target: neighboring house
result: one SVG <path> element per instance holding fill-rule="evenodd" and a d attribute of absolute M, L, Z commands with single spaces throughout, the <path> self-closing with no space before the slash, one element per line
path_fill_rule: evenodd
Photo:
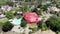
<path fill-rule="evenodd" d="M 4 11 L 9 11 L 13 8 L 12 7 L 7 5 L 5 6 L 1 6 L 1 9 Z"/>
<path fill-rule="evenodd" d="M 0 14 L 0 19 L 3 18 L 5 18 L 6 15 L 2 14 Z"/>
<path fill-rule="evenodd" d="M 18 2 L 20 0 L 10 0 L 13 2 Z"/>
<path fill-rule="evenodd" d="M 54 6 L 50 6 L 48 9 L 48 11 L 55 11 L 59 12 L 60 10 L 60 9 Z"/>

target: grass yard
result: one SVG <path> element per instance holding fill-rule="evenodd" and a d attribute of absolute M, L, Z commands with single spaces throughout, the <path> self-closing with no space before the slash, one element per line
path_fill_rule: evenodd
<path fill-rule="evenodd" d="M 2 18 L 4 19 L 0 19 L 0 27 L 1 27 L 3 23 L 7 22 L 9 20 L 6 18 Z"/>
<path fill-rule="evenodd" d="M 0 23 L 4 23 L 8 21 L 8 19 L 6 18 L 2 18 L 4 19 L 0 19 Z"/>

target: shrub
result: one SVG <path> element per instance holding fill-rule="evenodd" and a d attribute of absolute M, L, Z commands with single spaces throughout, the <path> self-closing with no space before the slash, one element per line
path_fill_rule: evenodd
<path fill-rule="evenodd" d="M 40 20 L 37 25 L 39 29 L 42 28 L 42 22 Z"/>
<path fill-rule="evenodd" d="M 23 16 L 19 15 L 18 14 L 17 19 L 19 19 Z"/>
<path fill-rule="evenodd" d="M 47 26 L 47 27 L 56 32 L 59 31 L 60 31 L 60 17 L 59 17 L 54 16 L 50 18 L 45 22 Z"/>
<path fill-rule="evenodd" d="M 41 22 L 37 22 L 39 23 L 37 24 L 39 29 L 44 30 L 48 29 L 47 28 L 46 24 L 44 22 L 40 21 Z"/>
<path fill-rule="evenodd" d="M 43 10 L 41 8 L 40 10 L 36 11 L 38 15 L 41 15 Z"/>
<path fill-rule="evenodd" d="M 51 14 L 56 14 L 58 12 L 56 11 L 50 11 Z"/>
<path fill-rule="evenodd" d="M 26 27 L 27 22 L 23 19 L 22 20 L 22 21 L 20 25 L 22 27 Z"/>
<path fill-rule="evenodd" d="M 19 9 L 24 12 L 29 10 L 30 9 L 26 6 L 28 5 L 25 5 Z"/>
<path fill-rule="evenodd" d="M 57 2 L 56 7 L 60 8 L 60 3 L 58 3 Z"/>
<path fill-rule="evenodd" d="M 47 11 L 48 9 L 47 10 L 48 6 L 46 5 L 45 5 L 40 8 L 44 10 L 42 11 Z"/>
<path fill-rule="evenodd" d="M 43 10 L 40 8 L 39 9 L 35 8 L 31 11 L 34 12 L 35 12 L 39 15 L 41 15 Z"/>
<path fill-rule="evenodd" d="M 13 27 L 14 25 L 9 22 L 7 22 L 3 24 L 2 29 L 4 32 L 10 31 Z"/>
<path fill-rule="evenodd" d="M 29 24 L 29 29 L 30 29 L 34 32 L 38 30 L 37 25 L 33 24 L 31 24 L 30 26 Z"/>

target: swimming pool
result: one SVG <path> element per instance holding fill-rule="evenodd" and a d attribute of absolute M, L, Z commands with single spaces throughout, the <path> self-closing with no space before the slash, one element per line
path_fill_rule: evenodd
<path fill-rule="evenodd" d="M 12 22 L 14 25 L 20 25 L 21 23 L 21 17 L 20 19 L 14 18 Z"/>

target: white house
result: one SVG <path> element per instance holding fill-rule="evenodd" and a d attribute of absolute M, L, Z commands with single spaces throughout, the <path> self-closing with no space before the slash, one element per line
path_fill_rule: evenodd
<path fill-rule="evenodd" d="M 48 11 L 55 11 L 59 12 L 60 10 L 60 9 L 54 6 L 50 6 L 48 9 Z"/>
<path fill-rule="evenodd" d="M 12 7 L 7 5 L 5 6 L 1 6 L 1 9 L 4 11 L 9 11 L 13 8 Z"/>
<path fill-rule="evenodd" d="M 0 14 L 0 18 L 5 18 L 6 15 L 2 14 Z"/>

